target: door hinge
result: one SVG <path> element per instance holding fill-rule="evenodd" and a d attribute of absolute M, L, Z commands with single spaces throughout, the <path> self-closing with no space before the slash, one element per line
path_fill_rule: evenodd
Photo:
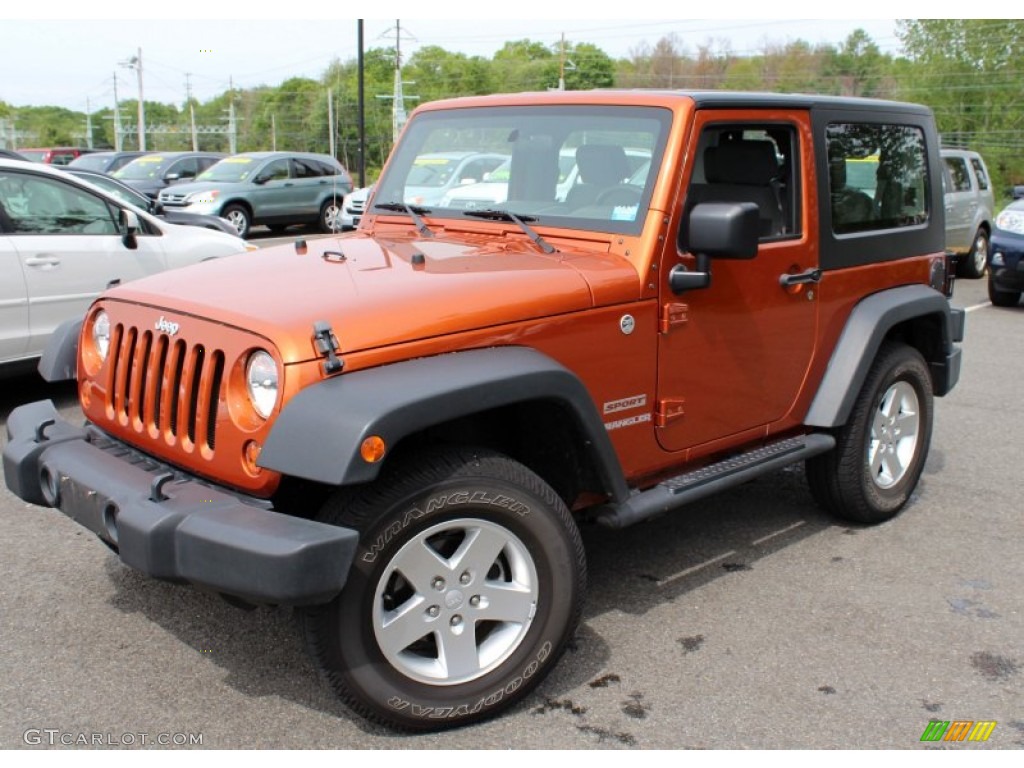
<path fill-rule="evenodd" d="M 682 398 L 663 398 L 659 400 L 655 415 L 655 422 L 657 427 L 665 427 L 670 423 L 684 416 L 684 406 L 685 400 Z"/>
<path fill-rule="evenodd" d="M 663 334 L 667 334 L 673 329 L 688 322 L 688 305 L 684 303 L 677 303 L 671 302 L 663 305 L 659 331 Z"/>

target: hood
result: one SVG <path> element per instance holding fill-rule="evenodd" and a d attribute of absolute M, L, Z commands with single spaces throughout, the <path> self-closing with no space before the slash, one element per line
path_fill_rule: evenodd
<path fill-rule="evenodd" d="M 235 189 L 241 187 L 246 186 L 246 182 L 236 182 L 232 181 L 224 182 L 218 182 L 204 181 L 196 182 L 180 182 L 163 187 L 168 193 L 176 196 L 183 195 L 215 189 Z"/>
<path fill-rule="evenodd" d="M 312 336 L 314 321 L 328 320 L 340 343 L 342 354 L 469 330 L 584 310 L 597 305 L 633 300 L 640 296 L 640 280 L 631 263 L 607 252 L 607 243 L 594 244 L 594 249 L 566 251 L 546 255 L 521 238 L 473 236 L 479 243 L 454 238 L 420 239 L 409 236 L 377 237 L 359 231 L 348 235 L 310 240 L 303 252 L 293 244 L 264 249 L 161 273 L 115 288 L 106 297 L 156 307 L 172 322 L 180 322 L 179 314 L 207 318 L 256 333 L 274 342 L 286 364 L 313 359 Z"/>

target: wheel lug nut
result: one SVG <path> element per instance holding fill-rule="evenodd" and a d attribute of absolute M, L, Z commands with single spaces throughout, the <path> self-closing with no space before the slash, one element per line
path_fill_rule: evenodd
<path fill-rule="evenodd" d="M 464 585 L 469 584 L 471 580 L 471 574 L 467 571 L 461 574 L 460 579 L 460 583 Z"/>
<path fill-rule="evenodd" d="M 439 591 L 445 589 L 445 582 L 443 578 L 439 577 L 435 577 L 435 578 L 432 582 L 432 586 L 434 589 Z"/>
<path fill-rule="evenodd" d="M 452 627 L 459 627 L 462 623 L 462 618 L 459 614 L 451 617 L 450 623 Z"/>
<path fill-rule="evenodd" d="M 479 606 L 481 600 L 479 595 L 475 595 L 471 597 L 469 602 L 471 606 L 475 607 Z"/>
<path fill-rule="evenodd" d="M 435 605 L 431 605 L 427 610 L 427 614 L 431 617 L 437 617 L 440 611 L 439 606 Z"/>

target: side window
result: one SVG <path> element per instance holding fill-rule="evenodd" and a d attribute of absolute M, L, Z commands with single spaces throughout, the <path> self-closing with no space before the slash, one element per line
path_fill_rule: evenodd
<path fill-rule="evenodd" d="M 704 129 L 699 140 L 694 170 L 687 194 L 687 208 L 703 202 L 754 202 L 760 211 L 760 235 L 762 240 L 793 236 L 800 233 L 798 184 L 800 177 L 796 133 L 793 127 L 786 125 L 710 125 Z"/>
<path fill-rule="evenodd" d="M 259 172 L 258 177 L 267 181 L 281 180 L 289 178 L 289 160 L 285 158 L 272 161 Z"/>
<path fill-rule="evenodd" d="M 178 174 L 177 179 L 189 179 L 194 178 L 198 173 L 198 165 L 195 158 L 184 158 L 172 164 L 165 175 L 165 177 L 172 174 Z"/>
<path fill-rule="evenodd" d="M 952 191 L 971 191 L 971 182 L 966 160 L 958 157 L 945 157 L 944 161 L 948 169 L 952 184 Z"/>
<path fill-rule="evenodd" d="M 989 189 L 990 183 L 985 169 L 980 159 L 978 158 L 971 158 L 971 163 L 975 173 L 978 183 L 980 189 L 985 190 Z"/>
<path fill-rule="evenodd" d="M 867 123 L 837 123 L 827 126 L 826 135 L 832 228 L 835 235 L 897 228 L 923 224 L 929 219 L 927 160 L 923 131 L 915 126 Z"/>
<path fill-rule="evenodd" d="M 329 177 L 339 175 L 340 173 L 339 169 L 332 164 L 324 161 L 314 159 L 309 161 L 317 170 L 319 176 L 327 176 Z"/>
<path fill-rule="evenodd" d="M 116 234 L 118 230 L 113 211 L 105 201 L 89 193 L 55 180 L 12 173 L 0 173 L 0 194 L 6 215 L 4 228 L 19 234 L 95 234 L 99 235 Z"/>
<path fill-rule="evenodd" d="M 315 161 L 307 159 L 294 158 L 291 160 L 292 168 L 292 174 L 293 178 L 310 178 L 317 177 L 321 175 Z"/>

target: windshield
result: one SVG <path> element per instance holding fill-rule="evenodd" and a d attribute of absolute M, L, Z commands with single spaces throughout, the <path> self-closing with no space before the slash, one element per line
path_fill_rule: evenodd
<path fill-rule="evenodd" d="M 643 224 L 656 176 L 650 169 L 659 167 L 672 115 L 662 108 L 552 105 L 465 109 L 421 113 L 410 123 L 379 184 L 374 203 L 404 202 L 430 208 L 429 217 L 471 217 L 473 211 L 499 208 L 530 219 L 534 224 L 638 234 Z M 449 185 L 447 190 L 433 200 L 423 191 L 425 187 Z M 490 165 L 466 171 L 468 163 L 490 159 Z"/>
<path fill-rule="evenodd" d="M 198 176 L 196 181 L 229 182 L 240 182 L 248 179 L 257 166 L 257 160 L 251 157 L 233 156 L 219 161 Z"/>
<path fill-rule="evenodd" d="M 35 162 L 43 162 L 48 150 L 33 150 L 19 149 L 18 151 L 25 159 Z"/>
<path fill-rule="evenodd" d="M 158 155 L 151 155 L 137 158 L 114 173 L 115 178 L 131 180 L 142 180 L 158 178 L 168 158 Z"/>
<path fill-rule="evenodd" d="M 69 167 L 99 171 L 103 172 L 110 160 L 110 156 L 103 153 L 98 153 L 94 154 L 86 154 L 79 157 L 69 163 Z"/>

